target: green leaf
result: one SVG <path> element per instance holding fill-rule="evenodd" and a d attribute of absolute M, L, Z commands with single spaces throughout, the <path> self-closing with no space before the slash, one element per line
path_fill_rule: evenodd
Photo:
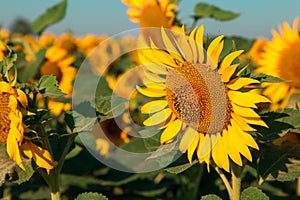
<path fill-rule="evenodd" d="M 58 86 L 58 83 L 55 76 L 51 75 L 45 75 L 47 76 L 42 76 L 39 81 L 38 88 L 38 89 L 43 96 L 44 97 L 46 97 L 51 96 L 49 97 L 62 96 L 64 94 L 60 89 Z"/>
<path fill-rule="evenodd" d="M 260 82 L 265 82 L 274 83 L 289 82 L 289 81 L 284 80 L 277 77 L 275 77 L 270 75 L 264 74 L 261 74 L 251 77 L 258 80 L 260 80 Z"/>
<path fill-rule="evenodd" d="M 43 30 L 52 24 L 56 23 L 63 19 L 65 17 L 67 5 L 67 0 L 63 0 L 63 1 L 57 4 L 52 7 L 47 9 L 46 12 L 41 15 L 33 22 L 31 26 L 32 26 L 33 30 L 40 34 L 44 31 Z"/>
<path fill-rule="evenodd" d="M 221 198 L 214 194 L 210 194 L 208 195 L 203 196 L 202 195 L 201 200 L 223 200 Z"/>
<path fill-rule="evenodd" d="M 114 95 L 110 95 L 108 96 L 97 96 L 95 100 L 95 104 L 96 110 L 100 115 L 99 114 L 100 120 L 101 121 L 103 121 L 107 119 L 114 118 L 118 116 L 124 112 L 126 108 L 126 104 L 128 100 L 124 98 Z"/>
<path fill-rule="evenodd" d="M 75 123 L 74 122 L 74 127 L 72 127 L 74 132 L 81 133 L 87 132 L 88 133 L 92 130 L 96 121 L 96 117 L 88 117 L 81 114 L 75 111 L 72 111 L 72 116 Z"/>
<path fill-rule="evenodd" d="M 36 59 L 35 61 L 31 63 L 26 63 L 29 65 L 24 66 L 24 69 L 22 70 L 20 70 L 19 77 L 18 77 L 21 82 L 27 82 L 31 79 L 38 73 L 41 66 L 45 58 L 46 49 L 42 49 L 36 53 Z"/>
<path fill-rule="evenodd" d="M 194 165 L 195 164 L 199 162 L 198 160 L 195 160 L 191 163 L 189 163 L 188 159 L 187 161 L 187 156 L 184 154 L 181 158 L 172 163 L 171 165 L 164 169 L 167 171 L 167 172 L 175 174 L 178 174 L 188 169 Z"/>
<path fill-rule="evenodd" d="M 282 112 L 288 115 L 288 116 L 283 117 L 277 120 L 278 121 L 284 123 L 289 124 L 294 127 L 288 130 L 290 131 L 297 132 L 299 133 L 300 131 L 300 111 L 299 109 L 285 108 Z"/>
<path fill-rule="evenodd" d="M 106 196 L 102 195 L 103 194 L 88 192 L 90 193 L 83 193 L 79 195 L 76 199 L 77 200 L 108 200 L 108 198 Z"/>
<path fill-rule="evenodd" d="M 5 181 L 6 175 L 12 173 L 15 166 L 16 166 L 15 162 L 11 161 L 8 155 L 7 154 L 6 149 L 6 145 L 2 144 L 0 144 L 0 187 Z"/>
<path fill-rule="evenodd" d="M 258 166 L 258 173 L 260 178 L 259 183 L 261 184 L 264 180 L 271 181 L 275 180 L 280 181 L 290 181 L 295 179 L 300 176 L 300 144 L 296 143 L 284 142 L 280 146 L 270 145 L 266 145 L 263 149 L 259 159 Z"/>
<path fill-rule="evenodd" d="M 266 142 L 271 142 L 275 139 L 281 136 L 280 135 L 280 134 L 285 133 L 293 127 L 291 124 L 285 123 L 280 121 L 281 119 L 288 116 L 288 114 L 283 112 L 267 112 L 261 114 L 261 119 L 267 124 L 269 128 L 267 128 L 260 126 L 253 125 L 253 126 L 257 131 L 260 134 L 256 137 L 260 140 Z"/>
<path fill-rule="evenodd" d="M 33 175 L 35 171 L 33 167 L 32 166 L 31 160 L 23 160 L 23 164 L 25 168 L 25 171 L 23 170 L 18 166 L 16 166 L 14 175 L 12 181 L 15 183 L 20 184 L 29 180 Z"/>
<path fill-rule="evenodd" d="M 239 13 L 235 13 L 231 11 L 224 10 L 216 6 L 205 3 L 198 3 L 194 8 L 194 17 L 197 18 L 213 18 L 220 21 L 224 21 L 231 20 L 236 18 L 241 15 Z"/>
<path fill-rule="evenodd" d="M 255 187 L 250 187 L 246 189 L 241 193 L 241 200 L 268 200 L 269 198 L 268 196 L 259 189 Z"/>

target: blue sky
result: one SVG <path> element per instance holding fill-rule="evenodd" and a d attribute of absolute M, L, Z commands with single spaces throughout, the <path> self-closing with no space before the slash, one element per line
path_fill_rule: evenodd
<path fill-rule="evenodd" d="M 227 22 L 220 22 L 210 19 L 204 20 L 206 31 L 208 33 L 217 34 L 238 35 L 250 38 L 260 37 L 271 37 L 270 28 L 277 28 L 277 25 L 286 20 L 290 25 L 296 16 L 300 16 L 300 0 L 250 0 L 246 1 L 228 0 L 182 0 L 179 5 L 180 9 L 179 18 L 189 25 L 191 23 L 190 16 L 193 12 L 194 5 L 199 2 L 206 2 L 225 9 L 241 13 L 240 18 Z M 75 35 L 84 35 L 88 33 L 113 35 L 126 30 L 139 27 L 138 25 L 130 22 L 126 14 L 127 7 L 118 0 L 69 0 L 68 5 L 66 18 L 62 21 L 48 28 L 47 31 L 51 31 L 59 34 L 70 29 Z M 32 21 L 42 13 L 49 7 L 61 0 L 7 0 L 1 2 L 0 23 L 5 27 L 9 27 L 16 17 L 23 17 L 30 21 Z"/>

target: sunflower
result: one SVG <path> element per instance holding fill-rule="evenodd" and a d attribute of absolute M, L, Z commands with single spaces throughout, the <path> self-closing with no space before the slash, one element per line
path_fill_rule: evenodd
<path fill-rule="evenodd" d="M 72 92 L 72 82 L 76 76 L 77 70 L 73 67 L 70 65 L 75 61 L 75 57 L 68 54 L 67 50 L 66 50 L 55 45 L 47 49 L 45 56 L 47 60 L 46 61 L 42 66 L 40 70 L 41 75 L 55 75 L 58 82 L 59 87 L 66 95 L 66 97 L 70 97 L 70 96 Z M 51 111 L 53 114 L 58 115 L 64 110 L 70 110 L 71 108 L 71 104 L 69 103 L 57 102 L 52 99 L 50 99 L 48 106 Z"/>
<path fill-rule="evenodd" d="M 0 142 L 7 145 L 7 152 L 11 160 L 13 160 L 21 169 L 25 170 L 21 157 L 23 154 L 29 158 L 33 158 L 38 166 L 44 168 L 48 171 L 54 167 L 56 163 L 52 158 L 49 152 L 36 145 L 30 141 L 24 139 L 24 128 L 22 120 L 23 116 L 21 111 L 20 111 L 18 103 L 20 103 L 23 108 L 27 108 L 28 101 L 26 96 L 24 92 L 18 89 L 12 88 L 8 83 L 1 81 L 0 84 Z"/>
<path fill-rule="evenodd" d="M 258 65 L 258 61 L 260 60 L 261 56 L 264 51 L 264 48 L 267 43 L 267 40 L 264 38 L 257 38 L 253 44 L 250 50 L 246 54 L 242 54 L 239 58 L 243 64 L 244 63 L 246 59 L 250 59 L 253 65 L 256 66 Z"/>
<path fill-rule="evenodd" d="M 267 86 L 263 93 L 265 95 L 269 97 L 272 102 L 271 109 L 273 110 L 281 108 L 284 108 L 287 104 L 291 96 L 295 93 L 300 93 L 300 56 L 299 58 L 300 50 L 300 36 L 298 32 L 298 18 L 296 18 L 293 23 L 293 27 L 290 27 L 286 21 L 283 25 L 279 27 L 279 33 L 272 29 L 272 33 L 273 37 L 272 40 L 268 41 L 260 58 L 258 61 L 259 66 L 256 72 L 268 74 L 288 81 L 280 83 L 275 83 Z"/>
<path fill-rule="evenodd" d="M 142 123 L 146 126 L 157 126 L 163 130 L 160 139 L 161 143 L 169 143 L 180 139 L 179 148 L 182 152 L 187 152 L 188 159 L 191 163 L 195 152 L 200 163 L 205 162 L 209 168 L 211 156 L 217 166 L 226 170 L 230 171 L 229 158 L 238 165 L 242 165 L 241 154 L 251 162 L 252 158 L 249 147 L 258 149 L 258 145 L 248 131 L 255 131 L 251 124 L 268 127 L 254 110 L 259 102 L 269 102 L 268 98 L 250 92 L 260 81 L 245 77 L 237 77 L 239 63 L 232 63 L 243 51 L 235 51 L 227 55 L 219 62 L 221 52 L 223 48 L 223 35 L 215 38 L 208 47 L 207 52 L 203 50 L 203 35 L 204 29 L 203 25 L 192 31 L 188 37 L 184 35 L 184 27 L 180 33 L 170 32 L 162 27 L 161 34 L 163 43 L 152 44 L 139 52 L 139 61 L 145 65 L 145 74 L 144 87 L 137 86 L 137 90 L 145 96 L 156 99 L 145 104 L 141 108 L 141 113 L 151 115 Z"/>
<path fill-rule="evenodd" d="M 129 17 L 132 22 L 139 23 L 141 28 L 150 27 L 159 27 L 163 26 L 163 27 L 171 29 L 173 27 L 173 23 L 175 18 L 175 15 L 174 10 L 177 9 L 177 5 L 172 3 L 168 0 L 159 0 L 161 1 L 153 0 L 142 0 L 138 1 L 134 0 L 122 0 L 122 2 L 126 5 L 130 7 L 127 11 L 127 13 Z"/>

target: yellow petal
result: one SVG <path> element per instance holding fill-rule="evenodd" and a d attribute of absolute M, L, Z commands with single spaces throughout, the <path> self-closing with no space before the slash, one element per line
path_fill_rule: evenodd
<path fill-rule="evenodd" d="M 163 27 L 161 27 L 161 31 L 162 39 L 166 48 L 168 51 L 169 52 L 179 55 L 180 53 L 180 51 L 179 53 L 174 45 L 175 43 L 170 40 L 170 38 Z M 175 40 L 173 36 L 172 39 L 173 37 L 173 41 Z"/>
<path fill-rule="evenodd" d="M 137 90 L 142 94 L 149 97 L 161 97 L 166 96 L 166 92 L 162 90 L 156 89 L 144 88 L 138 87 L 140 86 L 136 86 Z"/>
<path fill-rule="evenodd" d="M 178 119 L 170 123 L 166 129 L 164 130 L 160 138 L 160 142 L 163 143 L 167 142 L 171 140 L 177 135 L 181 128 L 182 123 L 180 119 L 179 121 Z"/>
<path fill-rule="evenodd" d="M 236 141 L 231 141 L 230 138 L 229 134 L 230 134 L 225 128 L 222 133 L 223 141 L 225 143 L 223 143 L 226 148 L 227 151 L 229 156 L 234 162 L 240 166 L 242 166 L 242 162 L 239 152 L 235 147 L 233 144 L 234 142 L 238 142 Z"/>
<path fill-rule="evenodd" d="M 229 172 L 229 160 L 227 152 L 225 147 L 223 143 L 223 138 L 221 137 L 217 142 L 215 146 L 212 151 L 212 156 L 214 161 L 219 168 L 222 168 L 228 172 Z"/>
<path fill-rule="evenodd" d="M 164 122 L 169 118 L 172 113 L 172 110 L 169 108 L 167 108 L 154 114 L 143 122 L 144 125 L 147 126 L 152 126 L 160 124 Z"/>
<path fill-rule="evenodd" d="M 247 131 L 255 131 L 257 130 L 251 127 L 251 126 L 247 124 L 245 120 L 243 119 L 244 118 L 234 113 L 231 114 L 232 120 L 231 118 L 231 123 L 233 127 L 236 126 L 240 127 L 242 130 Z"/>
<path fill-rule="evenodd" d="M 51 154 L 46 150 L 36 145 L 31 142 L 27 141 L 28 142 L 23 143 L 21 149 L 22 147 L 22 152 L 29 158 L 33 158 L 35 162 L 39 167 L 44 168 L 48 171 L 54 168 L 57 164 L 52 158 Z"/>
<path fill-rule="evenodd" d="M 246 86 L 247 85 L 255 83 L 260 83 L 259 81 L 254 79 L 248 78 L 237 78 L 233 80 L 228 83 L 227 86 L 229 88 L 232 90 L 238 90 Z"/>
<path fill-rule="evenodd" d="M 246 117 L 255 118 L 259 119 L 260 117 L 252 108 L 244 107 L 242 107 L 233 103 L 232 106 L 234 113 L 238 114 L 238 115 Z"/>
<path fill-rule="evenodd" d="M 24 166 L 21 159 L 21 156 L 18 143 L 17 140 L 12 132 L 10 132 L 7 138 L 7 142 L 6 146 L 7 152 L 9 156 L 12 161 L 16 162 L 16 163 L 21 169 L 25 170 Z"/>
<path fill-rule="evenodd" d="M 6 82 L 2 81 L 0 81 L 0 92 L 12 94 L 15 94 L 15 90 Z"/>
<path fill-rule="evenodd" d="M 242 140 L 245 145 L 246 143 L 246 145 L 256 149 L 260 149 L 259 148 L 256 142 L 250 134 L 242 130 L 240 127 L 234 125 L 236 124 L 234 122 L 232 125 L 232 130 L 237 136 L 238 137 Z"/>
<path fill-rule="evenodd" d="M 155 83 L 151 82 L 152 83 L 144 83 L 144 84 L 148 89 L 152 89 L 165 90 L 166 89 L 166 85 L 164 84 Z"/>
<path fill-rule="evenodd" d="M 153 82 L 161 83 L 165 83 L 166 82 L 166 78 L 163 77 L 157 74 L 152 73 L 148 71 L 144 71 L 146 72 L 144 73 L 147 79 Z"/>
<path fill-rule="evenodd" d="M 28 105 L 28 100 L 26 95 L 22 90 L 18 89 L 16 90 L 17 92 L 17 98 L 20 103 L 23 107 L 24 108 L 26 108 Z"/>
<path fill-rule="evenodd" d="M 216 133 L 218 134 L 206 134 L 203 140 L 200 140 L 199 148 L 197 154 L 197 155 L 200 160 L 204 159 L 207 155 L 211 153 L 211 151 L 214 147 L 217 142 L 221 136 L 220 137 L 220 133 Z"/>
<path fill-rule="evenodd" d="M 197 131 L 196 131 L 193 129 L 189 127 L 184 134 L 180 142 L 180 146 L 179 147 L 180 151 L 184 153 L 194 141 L 195 137 L 196 137 Z"/>
<path fill-rule="evenodd" d="M 223 60 L 220 65 L 220 69 L 219 70 L 221 74 L 224 73 L 225 70 L 232 64 L 233 60 L 237 58 L 238 56 L 244 52 L 244 50 L 237 50 L 239 51 L 235 51 L 227 55 Z"/>
<path fill-rule="evenodd" d="M 228 67 L 222 72 L 220 72 L 222 79 L 223 82 L 227 83 L 229 81 L 233 74 L 236 70 L 239 65 L 240 64 L 235 64 L 233 65 L 232 65 Z"/>
<path fill-rule="evenodd" d="M 221 41 L 224 37 L 224 35 L 220 35 L 222 36 L 219 36 L 212 41 L 209 46 L 207 50 L 208 55 L 209 55 L 214 63 L 213 63 L 216 67 L 218 64 L 218 62 L 219 56 L 223 48 L 223 40 L 221 43 Z"/>
<path fill-rule="evenodd" d="M 268 125 L 262 120 L 258 118 L 245 117 L 244 119 L 247 123 L 261 126 L 268 128 Z"/>
<path fill-rule="evenodd" d="M 187 154 L 189 162 L 192 163 L 192 161 L 193 155 L 199 143 L 200 135 L 200 134 L 196 132 L 196 133 L 193 140 L 191 144 L 188 148 L 188 156 Z"/>
<path fill-rule="evenodd" d="M 165 100 L 155 100 L 157 101 L 152 101 L 147 103 L 141 107 L 141 113 L 146 114 L 152 113 L 160 111 L 165 108 L 168 104 L 169 103 Z"/>
<path fill-rule="evenodd" d="M 201 25 L 198 29 L 196 36 L 196 42 L 197 42 L 199 47 L 202 49 L 203 47 L 203 40 L 204 30 L 204 26 L 202 23 Z"/>
<path fill-rule="evenodd" d="M 236 151 L 237 150 L 245 157 L 251 162 L 252 161 L 252 157 L 250 152 L 247 146 L 248 145 L 245 145 L 241 139 L 242 138 L 238 136 L 240 135 L 232 128 L 233 127 L 229 125 L 228 127 L 228 131 L 230 138 L 231 141 L 233 141 L 232 143 L 235 147 Z"/>
<path fill-rule="evenodd" d="M 231 101 L 238 105 L 246 107 L 258 108 L 257 107 L 253 101 L 253 100 L 248 98 L 248 94 L 250 93 L 244 93 L 237 91 L 228 91 L 228 95 Z"/>

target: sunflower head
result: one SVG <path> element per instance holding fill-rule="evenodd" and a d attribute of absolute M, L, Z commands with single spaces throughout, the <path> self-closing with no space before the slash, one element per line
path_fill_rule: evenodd
<path fill-rule="evenodd" d="M 7 145 L 7 152 L 10 158 L 17 163 L 20 167 L 24 169 L 21 159 L 21 155 L 19 149 L 22 143 L 24 134 L 24 129 L 22 119 L 22 114 L 19 109 L 18 102 L 23 106 L 26 107 L 28 102 L 25 94 L 21 90 L 17 90 L 11 87 L 8 83 L 1 81 L 0 84 L 0 107 L 1 105 L 0 112 L 0 142 Z"/>
<path fill-rule="evenodd" d="M 160 139 L 162 143 L 168 143 L 180 140 L 179 149 L 183 152 L 187 152 L 189 161 L 192 162 L 194 153 L 200 162 L 212 163 L 211 158 L 217 166 L 228 171 L 230 170 L 229 159 L 242 166 L 241 154 L 251 162 L 252 158 L 249 147 L 259 149 L 256 143 L 248 131 L 255 131 L 251 124 L 266 126 L 254 109 L 257 103 L 270 101 L 268 99 L 251 91 L 260 81 L 247 77 L 239 77 L 239 63 L 235 60 L 243 51 L 233 51 L 220 60 L 220 56 L 224 44 L 223 40 L 224 36 L 217 36 L 209 45 L 206 51 L 203 47 L 203 37 L 204 29 L 203 25 L 191 32 L 189 36 L 185 36 L 184 28 L 180 33 L 164 29 L 160 30 L 162 43 L 153 42 L 145 49 L 139 51 L 139 62 L 145 66 L 145 75 L 144 86 L 137 86 L 137 90 L 142 94 L 154 99 L 141 107 L 141 112 L 150 116 L 143 122 L 145 126 L 156 126 L 163 129 Z"/>
<path fill-rule="evenodd" d="M 296 18 L 293 23 L 291 28 L 288 23 L 284 21 L 283 25 L 279 26 L 279 32 L 272 30 L 273 38 L 264 45 L 263 51 L 259 57 L 257 62 L 259 66 L 256 71 L 258 73 L 263 73 L 278 77 L 287 81 L 282 83 L 277 83 L 270 85 L 266 85 L 266 88 L 263 93 L 270 98 L 272 102 L 271 109 L 275 110 L 279 108 L 284 108 L 287 104 L 292 94 L 300 92 L 300 56 L 299 58 L 300 50 L 300 38 L 298 26 L 298 18 Z"/>
<path fill-rule="evenodd" d="M 175 18 L 175 15 L 174 10 L 177 9 L 177 5 L 172 3 L 168 0 L 159 0 L 161 1 L 153 0 L 143 0 L 139 1 L 131 0 L 122 0 L 122 2 L 126 5 L 130 7 L 127 11 L 127 15 L 128 14 L 131 21 L 134 22 L 139 23 L 141 28 L 150 27 L 160 27 L 162 26 L 166 28 L 172 28 L 172 25 Z"/>

